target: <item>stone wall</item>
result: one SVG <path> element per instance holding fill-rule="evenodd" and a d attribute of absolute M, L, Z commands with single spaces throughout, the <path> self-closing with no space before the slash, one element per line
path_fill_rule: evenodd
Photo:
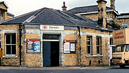
<path fill-rule="evenodd" d="M 81 16 L 88 18 L 93 20 L 98 19 L 98 13 L 93 13 L 95 14 L 82 14 Z M 106 18 L 115 18 L 115 17 L 114 13 L 110 12 L 107 12 L 106 15 L 107 15 Z"/>
<path fill-rule="evenodd" d="M 104 66 L 102 65 L 106 66 L 104 65 L 108 66 L 109 62 L 109 56 L 108 58 L 109 52 L 109 45 L 110 47 L 109 41 L 110 35 L 109 37 L 109 32 L 103 32 L 98 30 L 90 29 L 82 29 L 81 32 L 82 30 L 81 41 L 81 62 L 82 66 Z M 91 36 L 92 37 L 92 41 L 91 44 L 92 42 L 91 50 L 92 54 L 91 55 L 87 55 L 87 46 L 86 42 L 87 44 L 86 40 L 87 42 L 86 38 L 87 36 Z M 101 50 L 99 50 L 103 53 L 99 55 L 97 53 L 96 41 L 96 37 L 98 36 L 101 37 L 101 41 L 103 42 L 99 43 L 103 46 L 101 46 Z"/>
<path fill-rule="evenodd" d="M 15 66 L 19 66 L 20 62 L 19 55 L 19 30 L 18 32 L 19 26 L 17 25 L 0 25 L 0 31 L 1 29 L 0 33 L 1 32 L 0 38 L 1 36 L 0 41 L 1 39 L 1 47 L 3 50 L 3 56 L 4 56 L 2 60 L 1 61 L 1 65 Z M 8 57 L 5 53 L 5 33 L 11 33 L 9 32 L 14 33 L 16 33 L 16 56 L 14 56 Z M 11 31 L 12 31 L 13 32 L 11 32 Z"/>
<path fill-rule="evenodd" d="M 63 52 L 63 65 L 66 66 L 74 66 L 78 65 L 79 61 L 79 42 L 78 38 L 77 31 L 71 30 L 66 30 L 63 32 L 75 32 L 73 33 L 66 33 L 63 39 L 64 40 L 73 40 L 77 41 L 76 44 L 76 52 L 74 53 L 64 54 Z"/>
<path fill-rule="evenodd" d="M 25 34 L 22 35 L 22 47 L 23 45 L 22 52 L 22 64 L 23 66 L 32 67 L 40 67 L 41 65 L 41 61 L 40 63 L 41 57 L 41 53 L 27 53 L 27 39 L 40 39 L 40 36 L 38 36 L 38 33 L 30 32 L 29 33 L 25 31 Z M 24 30 L 31 30 L 40 31 L 40 29 L 27 28 L 27 29 Z M 26 41 L 25 42 L 25 40 L 26 40 Z"/>
<path fill-rule="evenodd" d="M 114 19 L 114 22 L 119 25 L 125 24 L 129 24 L 129 18 L 125 18 L 117 19 L 118 18 Z"/>
<path fill-rule="evenodd" d="M 61 56 L 60 61 L 62 66 L 75 66 L 79 65 L 80 60 L 80 56 L 81 58 L 81 65 L 84 66 L 97 66 L 108 65 L 109 63 L 108 58 L 109 60 L 108 54 L 109 56 L 108 50 L 109 52 L 109 42 L 110 34 L 109 32 L 92 29 L 89 29 L 81 28 L 81 52 L 80 54 L 79 41 L 79 33 L 78 29 L 76 30 L 66 30 L 62 31 L 62 40 L 60 40 L 62 43 L 62 48 L 60 52 Z M 30 28 L 26 28 L 25 31 L 22 32 L 21 45 L 22 45 L 21 54 L 21 62 L 22 66 L 31 67 L 41 67 L 42 63 L 43 63 L 42 58 L 42 57 L 41 53 L 27 53 L 27 39 L 41 39 L 40 29 Z M 13 66 L 19 66 L 20 64 L 19 46 L 19 26 L 17 25 L 1 25 L 0 27 L 1 33 L 0 37 L 1 43 L 1 48 L 5 51 L 5 34 L 6 32 L 10 32 L 15 31 L 16 33 L 16 55 L 15 57 L 11 57 L 5 56 L 5 53 L 4 51 L 3 53 L 5 57 L 2 60 L 2 65 Z M 76 52 L 74 53 L 65 54 L 63 51 L 64 47 L 64 43 L 63 40 L 75 40 L 76 42 Z M 90 35 L 91 37 L 92 35 L 92 54 L 91 56 L 87 56 L 87 50 L 86 37 Z M 101 55 L 97 55 L 96 42 L 96 37 L 99 36 L 102 38 L 102 43 L 101 41 L 102 47 L 102 53 Z M 32 32 L 27 32 L 26 30 L 30 30 Z M 81 56 L 80 55 L 81 53 Z"/>

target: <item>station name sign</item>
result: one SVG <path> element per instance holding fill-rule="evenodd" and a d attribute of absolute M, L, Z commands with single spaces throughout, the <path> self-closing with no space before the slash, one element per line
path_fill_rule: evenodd
<path fill-rule="evenodd" d="M 50 25 L 40 25 L 40 29 L 43 30 L 64 30 L 64 26 L 60 26 Z"/>

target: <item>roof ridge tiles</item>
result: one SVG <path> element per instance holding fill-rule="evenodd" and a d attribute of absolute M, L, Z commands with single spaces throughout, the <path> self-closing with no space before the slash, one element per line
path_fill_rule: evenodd
<path fill-rule="evenodd" d="M 91 6 L 85 6 L 75 7 L 72 9 L 76 8 L 80 8 L 89 7 L 99 6 L 97 5 L 89 5 Z"/>
<path fill-rule="evenodd" d="M 88 6 L 85 6 L 75 7 L 66 11 L 66 12 L 70 12 L 76 14 L 77 13 L 90 12 L 94 11 L 98 11 L 98 5 L 92 5 Z M 107 6 L 106 5 L 106 10 L 111 10 L 113 8 L 111 8 Z"/>
<path fill-rule="evenodd" d="M 94 6 L 98 6 L 98 5 L 90 5 L 90 6 L 80 6 L 80 7 L 74 7 L 74 8 L 72 8 L 72 9 L 76 9 L 76 8 L 94 7 Z M 110 7 L 107 6 L 106 7 L 110 8 Z M 112 9 L 112 8 L 111 8 Z M 71 10 L 71 9 L 70 9 Z"/>
<path fill-rule="evenodd" d="M 23 22 L 23 24 L 27 22 L 31 22 L 35 17 L 36 19 L 36 15 L 37 16 L 46 8 L 41 8 L 40 10 L 33 15 L 31 16 Z"/>
<path fill-rule="evenodd" d="M 51 11 L 51 9 L 48 8 L 48 10 L 55 14 L 58 16 L 62 17 L 64 19 L 73 24 L 76 24 L 73 22 L 67 19 L 68 19 L 52 11 Z M 54 9 L 52 9 L 53 10 L 58 11 Z M 62 14 L 65 15 L 63 13 Z M 59 10 L 58 10 L 59 11 Z M 60 12 L 61 12 L 61 11 Z"/>

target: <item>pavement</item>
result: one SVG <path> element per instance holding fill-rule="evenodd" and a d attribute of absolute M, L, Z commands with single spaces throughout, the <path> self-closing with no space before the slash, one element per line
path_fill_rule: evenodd
<path fill-rule="evenodd" d="M 1 69 L 0 70 L 0 73 L 129 73 L 129 67 L 121 69 L 122 68 L 116 67 L 50 67 L 36 68 L 22 67 L 4 67 L 6 66 L 2 67 L 2 65 L 0 68 L 3 68 Z"/>
<path fill-rule="evenodd" d="M 37 68 L 27 67 L 16 67 L 4 66 L 0 66 L 0 70 L 90 70 L 103 69 L 108 69 L 115 68 L 113 67 L 44 67 L 40 68 L 42 67 Z M 114 67 L 116 68 L 118 68 L 118 67 Z"/>

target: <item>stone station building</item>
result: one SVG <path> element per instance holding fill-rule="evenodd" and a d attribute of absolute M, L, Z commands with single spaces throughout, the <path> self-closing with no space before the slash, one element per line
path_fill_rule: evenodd
<path fill-rule="evenodd" d="M 75 66 L 79 65 L 84 66 L 108 66 L 110 63 L 110 39 L 112 36 L 112 32 L 113 30 L 105 27 L 106 23 L 106 18 L 102 16 L 101 12 L 102 13 L 105 13 L 106 7 L 106 1 L 102 0 L 97 1 L 100 12 L 100 17 L 97 18 L 104 20 L 100 23 L 102 24 L 98 24 L 92 20 L 86 18 L 81 16 L 77 16 L 73 14 L 49 8 L 44 8 L 24 14 L 20 16 L 12 18 L 13 19 L 6 20 L 0 23 L 0 33 L 1 47 L 3 50 L 3 58 L 1 61 L 1 65 L 14 66 L 38 67 L 42 67 L 61 66 Z"/>
<path fill-rule="evenodd" d="M 110 7 L 106 6 L 106 16 L 105 14 L 107 23 L 114 24 L 115 22 L 116 25 L 120 25 L 120 26 L 124 24 L 129 24 L 129 13 L 118 13 L 120 12 L 115 9 L 116 5 L 115 7 L 115 1 L 118 1 L 116 0 L 110 0 Z M 98 5 L 90 5 L 92 6 L 88 6 L 76 7 L 66 11 L 67 12 L 73 13 L 73 14 L 85 17 L 91 19 L 92 19 L 92 20 L 97 22 L 98 20 Z M 107 25 L 109 27 L 113 27 L 111 25 Z M 126 25 L 125 27 L 127 27 Z M 114 26 L 113 28 L 115 28 Z"/>

